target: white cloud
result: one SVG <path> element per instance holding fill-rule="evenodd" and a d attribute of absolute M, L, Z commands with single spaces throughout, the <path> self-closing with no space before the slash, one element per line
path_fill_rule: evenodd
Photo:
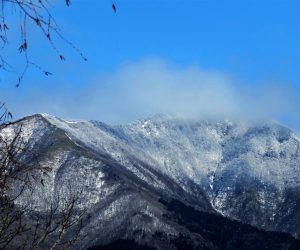
<path fill-rule="evenodd" d="M 232 77 L 220 71 L 206 70 L 193 66 L 184 68 L 171 65 L 161 60 L 144 60 L 139 62 L 123 64 L 115 72 L 108 74 L 101 74 L 93 81 L 80 88 L 69 88 L 56 86 L 55 90 L 39 88 L 29 92 L 6 93 L 14 112 L 21 116 L 31 113 L 44 112 L 51 113 L 60 117 L 74 118 L 95 119 L 111 123 L 122 123 L 158 113 L 178 113 L 192 117 L 205 117 L 255 119 L 292 119 L 298 116 L 297 105 L 297 93 L 292 86 L 288 87 L 282 84 L 275 84 L 271 83 L 260 86 L 256 85 L 246 86 Z"/>

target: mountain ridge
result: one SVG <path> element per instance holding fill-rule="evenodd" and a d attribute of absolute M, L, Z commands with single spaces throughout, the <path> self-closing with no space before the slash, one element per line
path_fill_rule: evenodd
<path fill-rule="evenodd" d="M 272 124 L 253 124 L 229 122 L 193 121 L 171 116 L 157 116 L 152 119 L 147 118 L 127 125 L 112 126 L 96 121 L 68 121 L 45 114 L 37 114 L 17 121 L 0 132 L 9 136 L 13 134 L 13 127 L 22 123 L 23 136 L 30 147 L 38 153 L 41 164 L 52 167 L 53 171 L 44 181 L 49 192 L 40 186 L 36 188 L 34 195 L 36 206 L 45 210 L 44 197 L 65 189 L 65 182 L 71 182 L 75 187 L 84 186 L 85 190 L 80 206 L 89 208 L 93 213 L 91 221 L 86 230 L 101 231 L 106 221 L 107 232 L 100 235 L 92 234 L 94 245 L 112 242 L 118 239 L 133 239 L 141 243 L 153 242 L 152 234 L 157 230 L 174 236 L 168 236 L 168 240 L 190 230 L 179 227 L 174 216 L 168 212 L 167 205 L 159 202 L 160 198 L 178 201 L 185 206 L 204 212 L 246 223 L 264 230 L 287 232 L 299 238 L 300 200 L 299 192 L 300 180 L 300 164 L 299 137 L 290 130 L 280 125 Z M 19 204 L 23 205 L 29 202 L 26 195 L 19 200 Z M 136 234 L 133 228 L 135 222 L 142 229 Z M 119 233 L 114 230 L 119 222 L 123 231 Z M 163 216 L 168 213 L 172 219 Z M 164 244 L 161 239 L 157 245 Z M 137 207 L 132 207 L 131 203 L 135 203 Z M 146 240 L 142 237 L 145 233 Z"/>

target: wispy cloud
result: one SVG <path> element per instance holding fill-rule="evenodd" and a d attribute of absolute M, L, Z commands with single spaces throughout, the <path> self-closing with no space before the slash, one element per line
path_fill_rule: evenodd
<path fill-rule="evenodd" d="M 41 87 L 28 91 L 1 92 L 0 97 L 6 99 L 15 113 L 19 116 L 40 112 L 51 113 L 58 116 L 70 118 L 96 119 L 111 123 L 122 123 L 131 121 L 135 119 L 159 113 L 178 113 L 191 117 L 203 117 L 254 119 L 268 119 L 284 121 L 296 120 L 300 113 L 297 109 L 299 95 L 294 86 L 270 82 L 262 85 L 246 85 L 224 72 L 202 69 L 196 66 L 192 66 L 184 68 L 171 65 L 161 60 L 154 59 L 124 64 L 119 67 L 115 72 L 107 74 L 101 74 L 92 81 L 81 87 L 68 88 L 60 86 L 45 89 Z"/>

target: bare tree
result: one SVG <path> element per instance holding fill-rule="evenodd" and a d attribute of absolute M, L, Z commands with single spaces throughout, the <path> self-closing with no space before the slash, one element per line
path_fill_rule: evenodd
<path fill-rule="evenodd" d="M 33 191 L 36 185 L 40 184 L 44 187 L 44 181 L 40 177 L 50 172 L 51 168 L 41 166 L 23 138 L 22 133 L 22 125 L 16 126 L 12 126 L 12 115 L 6 107 L 4 103 L 0 102 L 0 249 L 67 249 L 84 238 L 83 231 L 83 217 L 86 212 L 76 207 L 82 192 L 75 192 L 69 186 L 69 195 L 64 195 L 56 194 L 48 201 L 47 206 L 43 211 L 38 211 L 33 208 L 27 209 L 19 205 L 17 201 L 24 194 L 25 190 L 29 190 Z M 84 61 L 88 60 L 72 42 L 65 38 L 58 24 L 49 9 L 49 4 L 48 0 L 0 0 L 0 70 L 16 74 L 16 85 L 18 88 L 30 66 L 37 68 L 45 75 L 48 76 L 52 73 L 45 69 L 38 63 L 32 61 L 27 51 L 32 49 L 28 32 L 28 25 L 32 26 L 45 37 L 47 42 L 57 56 L 58 60 L 64 61 L 66 58 L 55 42 L 58 39 L 64 42 L 76 51 Z M 10 41 L 10 32 L 16 33 L 16 31 L 12 30 L 14 26 L 8 16 L 7 11 L 12 12 L 19 17 L 20 23 L 16 26 L 19 27 L 20 43 L 17 49 L 20 54 L 24 59 L 24 68 L 19 72 L 14 65 L 10 62 L 8 57 L 4 53 L 8 46 Z M 13 128 L 10 136 L 5 136 L 2 132 L 9 128 Z M 63 0 L 68 8 L 71 4 L 71 0 Z M 116 5 L 112 4 L 113 11 L 116 12 Z"/>
<path fill-rule="evenodd" d="M 32 149 L 27 152 L 28 146 L 22 135 L 22 125 L 11 124 L 8 119 L 10 118 L 9 111 L 2 105 L 2 111 L 0 129 L 0 249 L 67 249 L 77 242 L 85 238 L 82 234 L 84 210 L 77 208 L 77 204 L 82 192 L 76 192 L 71 186 L 61 194 L 55 194 L 47 203 L 47 207 L 43 210 L 38 211 L 33 208 L 27 208 L 18 204 L 17 200 L 22 196 L 25 190 L 34 192 L 36 185 L 39 185 L 42 180 L 40 176 L 48 173 L 53 169 L 41 166 L 35 159 Z M 4 132 L 9 129 L 9 136 Z"/>
<path fill-rule="evenodd" d="M 44 248 L 53 250 L 56 249 L 66 249 L 70 248 L 73 244 L 83 239 L 86 235 L 82 234 L 83 224 L 82 218 L 85 213 L 85 210 L 81 211 L 75 209 L 76 204 L 80 196 L 80 193 L 73 193 L 70 188 L 71 192 L 67 198 L 61 198 L 58 196 L 56 196 L 54 201 L 50 202 L 49 208 L 45 213 L 39 214 L 32 216 L 34 227 L 34 233 L 32 233 L 33 237 L 29 241 L 31 245 L 30 249 L 40 249 Z"/>
<path fill-rule="evenodd" d="M 15 131 L 17 133 L 10 139 L 6 138 L 0 134 L 0 248 L 4 249 L 19 235 L 25 232 L 26 230 L 25 226 L 22 219 L 24 214 L 23 211 L 19 210 L 14 206 L 14 202 L 18 195 L 11 195 L 12 184 L 14 180 L 18 180 L 17 179 L 25 184 L 27 181 L 25 177 L 23 180 L 23 174 L 24 168 L 22 168 L 17 159 L 17 155 L 18 155 L 21 149 L 21 144 L 20 129 L 19 132 Z M 1 106 L 2 111 L 1 118 L 1 130 L 8 126 L 9 111 L 5 107 L 3 103 Z M 21 188 L 20 193 L 22 193 L 23 188 Z"/>

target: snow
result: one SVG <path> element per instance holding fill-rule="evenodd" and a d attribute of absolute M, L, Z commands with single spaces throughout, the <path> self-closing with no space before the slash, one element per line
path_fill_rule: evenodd
<path fill-rule="evenodd" d="M 205 192 L 215 210 L 223 215 L 235 218 L 236 214 L 229 201 L 236 198 L 235 190 L 240 183 L 247 185 L 255 185 L 258 205 L 271 221 L 276 219 L 278 209 L 284 201 L 284 189 L 300 187 L 300 139 L 295 133 L 280 125 L 272 123 L 249 123 L 233 121 L 187 120 L 177 116 L 162 115 L 137 121 L 128 125 L 110 126 L 99 122 L 79 121 L 68 121 L 46 114 L 41 114 L 42 119 L 37 116 L 23 120 L 23 134 L 25 141 L 38 141 L 44 133 L 52 127 L 63 131 L 70 141 L 88 152 L 92 150 L 95 154 L 106 155 L 136 176 L 141 181 L 151 186 L 155 189 L 168 192 L 172 195 L 173 190 L 169 190 L 164 180 L 159 178 L 158 173 L 171 179 L 192 195 L 195 195 L 188 184 L 192 182 L 199 185 Z M 34 194 L 37 201 L 42 200 L 42 196 L 51 196 L 58 184 L 63 188 L 66 181 L 71 181 L 74 186 L 85 187 L 84 197 L 81 202 L 81 209 L 97 204 L 109 197 L 121 186 L 118 182 L 110 183 L 107 179 L 104 169 L 104 165 L 94 159 L 90 159 L 86 156 L 73 156 L 71 151 L 63 151 L 42 163 L 48 166 L 53 166 L 54 170 L 46 181 L 47 193 L 41 188 Z M 125 196 L 109 204 L 103 215 L 108 219 L 114 217 L 130 197 Z M 12 137 L 14 133 L 14 127 L 8 127 L 0 132 L 7 137 Z M 271 193 L 267 188 L 272 189 Z"/>
<path fill-rule="evenodd" d="M 300 178 L 295 177 L 294 172 L 300 173 L 300 169 L 297 164 L 299 160 L 299 138 L 286 128 L 279 125 L 270 123 L 264 124 L 254 124 L 238 123 L 231 121 L 200 121 L 186 120 L 173 116 L 158 116 L 134 122 L 130 124 L 111 127 L 105 124 L 106 129 L 87 121 L 65 121 L 46 114 L 42 115 L 52 124 L 64 130 L 69 138 L 75 142 L 79 142 L 101 152 L 107 153 L 127 167 L 139 177 L 146 180 L 142 173 L 132 165 L 132 156 L 146 162 L 154 168 L 175 180 L 190 179 L 199 184 L 205 184 L 203 180 L 207 179 L 207 185 L 212 189 L 213 178 L 211 174 L 213 172 L 218 175 L 228 171 L 239 173 L 246 172 L 256 178 L 261 178 L 263 182 L 271 183 L 280 187 L 286 183 L 290 185 L 299 185 Z M 242 164 L 236 164 L 241 161 L 244 168 L 240 169 Z M 283 134 L 285 138 L 277 139 Z M 293 181 L 289 181 L 292 176 Z"/>

